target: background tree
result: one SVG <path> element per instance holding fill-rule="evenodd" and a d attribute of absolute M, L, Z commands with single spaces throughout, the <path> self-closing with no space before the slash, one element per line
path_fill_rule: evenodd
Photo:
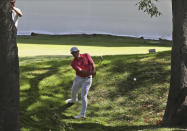
<path fill-rule="evenodd" d="M 16 29 L 14 24 L 12 20 L 11 7 L 10 0 L 0 0 L 0 131 L 19 131 L 19 70 L 18 55 L 18 51 L 16 41 Z"/>
<path fill-rule="evenodd" d="M 171 75 L 170 86 L 167 104 L 164 116 L 163 117 L 163 124 L 169 126 L 175 126 L 186 125 L 187 123 L 187 0 L 172 0 L 173 25 L 173 41 L 171 59 Z M 140 0 L 138 4 L 140 10 L 142 10 L 146 12 L 152 16 L 156 15 L 157 16 L 161 14 L 156 7 L 154 3 L 155 2 L 159 0 Z"/>

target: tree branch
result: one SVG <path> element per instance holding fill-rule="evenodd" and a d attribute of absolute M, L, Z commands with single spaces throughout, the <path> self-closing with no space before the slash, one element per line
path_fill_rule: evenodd
<path fill-rule="evenodd" d="M 137 5 L 139 10 L 141 10 L 146 13 L 152 17 L 155 16 L 156 17 L 161 15 L 162 14 L 158 9 L 155 3 L 159 0 L 139 0 L 139 2 L 135 5 Z"/>

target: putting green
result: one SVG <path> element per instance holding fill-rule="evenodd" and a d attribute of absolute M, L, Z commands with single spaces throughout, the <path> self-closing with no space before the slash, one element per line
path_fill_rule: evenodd
<path fill-rule="evenodd" d="M 116 55 L 135 54 L 145 54 L 149 52 L 148 50 L 151 49 L 156 49 L 156 52 L 162 51 L 166 51 L 171 50 L 171 41 L 163 40 L 147 40 L 139 38 L 123 37 L 116 36 L 100 35 L 92 36 L 94 35 L 61 35 L 57 36 L 45 35 L 41 35 L 37 36 L 22 36 L 17 38 L 18 43 L 19 55 L 21 57 L 29 56 L 58 55 L 70 55 L 69 51 L 71 47 L 75 46 L 79 48 L 82 54 L 86 52 L 92 55 L 92 56 L 111 55 Z"/>
<path fill-rule="evenodd" d="M 109 55 L 113 55 L 130 54 L 144 54 L 148 53 L 148 50 L 151 49 L 156 49 L 157 52 L 162 51 L 166 51 L 171 50 L 171 47 L 154 47 L 156 46 L 150 47 L 152 46 L 146 47 L 106 47 L 88 46 L 77 46 L 80 49 L 81 53 L 85 53 L 86 52 L 92 55 L 93 56 Z M 70 55 L 69 51 L 72 46 L 76 46 L 77 45 L 49 45 L 41 44 L 43 45 L 37 44 L 19 44 L 18 42 L 19 55 L 20 57 L 31 56 L 49 55 Z"/>

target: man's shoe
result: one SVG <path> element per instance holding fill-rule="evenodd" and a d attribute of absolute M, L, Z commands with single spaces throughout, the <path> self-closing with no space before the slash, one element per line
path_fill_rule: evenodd
<path fill-rule="evenodd" d="M 76 102 L 71 99 L 67 99 L 65 102 L 68 104 L 74 104 Z"/>
<path fill-rule="evenodd" d="M 76 115 L 78 116 L 74 116 L 74 119 L 85 118 L 85 115 Z"/>

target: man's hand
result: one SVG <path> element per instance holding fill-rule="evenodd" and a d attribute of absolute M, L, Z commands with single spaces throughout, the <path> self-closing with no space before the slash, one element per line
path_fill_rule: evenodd
<path fill-rule="evenodd" d="M 12 9 L 17 13 L 19 17 L 22 17 L 23 15 L 21 11 L 19 10 L 14 6 L 12 6 Z"/>

